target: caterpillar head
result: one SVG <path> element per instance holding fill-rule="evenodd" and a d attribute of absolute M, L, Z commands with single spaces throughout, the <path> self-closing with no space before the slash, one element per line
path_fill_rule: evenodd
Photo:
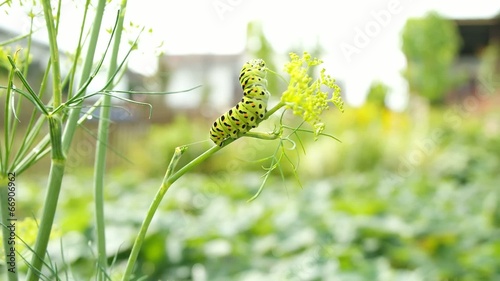
<path fill-rule="evenodd" d="M 268 83 L 265 79 L 266 75 L 266 65 L 263 59 L 255 59 L 248 61 L 244 64 L 240 73 L 239 80 L 244 90 L 249 84 L 253 84 L 257 83 L 265 85 Z"/>

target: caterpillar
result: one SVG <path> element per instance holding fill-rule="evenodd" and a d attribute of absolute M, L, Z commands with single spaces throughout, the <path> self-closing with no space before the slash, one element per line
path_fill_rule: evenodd
<path fill-rule="evenodd" d="M 217 145 L 222 146 L 223 142 L 229 138 L 236 139 L 253 128 L 257 126 L 264 117 L 267 110 L 267 104 L 270 94 L 267 89 L 266 70 L 265 62 L 261 59 L 256 59 L 246 62 L 243 66 L 239 76 L 239 81 L 243 90 L 243 99 L 228 111 L 219 117 L 213 124 L 210 130 L 210 139 Z"/>

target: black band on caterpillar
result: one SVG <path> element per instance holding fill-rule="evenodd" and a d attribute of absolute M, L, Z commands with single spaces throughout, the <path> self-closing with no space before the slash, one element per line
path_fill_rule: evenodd
<path fill-rule="evenodd" d="M 245 63 L 240 73 L 239 80 L 243 90 L 243 96 L 242 100 L 227 112 L 218 118 L 213 124 L 210 130 L 210 139 L 217 145 L 221 146 L 224 140 L 231 138 L 235 139 L 257 126 L 259 122 L 263 119 L 267 110 L 267 104 L 270 94 L 267 88 L 266 71 L 265 62 L 261 59 L 255 59 Z"/>

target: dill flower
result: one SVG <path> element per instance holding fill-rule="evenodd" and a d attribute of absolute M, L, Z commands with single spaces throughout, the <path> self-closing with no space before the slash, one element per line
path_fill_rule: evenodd
<path fill-rule="evenodd" d="M 321 69 L 320 73 L 320 77 L 315 80 L 308 74 L 313 68 L 323 63 L 323 61 L 313 57 L 305 51 L 301 57 L 294 53 L 290 53 L 290 61 L 285 66 L 284 71 L 290 75 L 290 80 L 287 90 L 281 95 L 281 102 L 284 103 L 286 108 L 292 110 L 295 115 L 302 117 L 305 121 L 313 126 L 316 138 L 323 131 L 325 126 L 321 119 L 320 115 L 329 108 L 329 103 L 333 103 L 337 108 L 343 112 L 343 102 L 340 95 L 341 88 L 335 83 L 335 79 L 325 73 L 325 69 Z M 326 86 L 327 90 L 323 90 L 321 86 Z M 328 96 L 331 89 L 332 91 L 331 97 Z"/>

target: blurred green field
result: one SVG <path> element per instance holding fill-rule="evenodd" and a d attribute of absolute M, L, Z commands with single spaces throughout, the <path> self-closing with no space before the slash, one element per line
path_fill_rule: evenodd
<path fill-rule="evenodd" d="M 257 190 L 263 179 L 265 162 L 257 161 L 273 154 L 276 147 L 268 142 L 251 139 L 240 139 L 214 156 L 192 173 L 180 179 L 168 192 L 154 220 L 139 260 L 138 276 L 148 275 L 147 280 L 450 280 L 500 280 L 500 112 L 476 107 L 472 109 L 461 105 L 430 109 L 426 114 L 410 112 L 395 113 L 374 105 L 366 105 L 360 108 L 347 108 L 344 114 L 332 111 L 325 117 L 327 132 L 340 139 L 341 143 L 325 137 L 315 142 L 306 134 L 300 136 L 307 153 L 290 154 L 297 167 L 298 182 L 293 172 L 293 165 L 282 164 L 283 179 L 279 172 L 273 173 L 260 196 L 251 203 L 246 202 Z M 156 191 L 175 146 L 207 139 L 207 121 L 184 116 L 170 124 L 151 127 L 119 153 L 131 163 L 124 161 L 109 172 L 106 190 L 107 238 L 114 272 L 121 272 L 137 230 Z M 51 240 L 53 261 L 70 266 L 76 280 L 88 278 L 88 268 L 93 266 L 93 253 L 87 242 L 93 240 L 93 204 L 91 169 L 83 165 L 71 169 L 63 185 L 72 187 L 61 194 L 61 207 L 56 224 L 58 234 Z M 37 211 L 43 178 L 24 177 L 20 179 L 24 187 L 19 210 Z M 211 144 L 206 142 L 191 145 L 182 159 L 188 161 Z M 266 125 L 272 130 L 274 120 L 270 120 Z M 59 250 L 61 243 L 64 253 Z"/>
<path fill-rule="evenodd" d="M 459 281 L 500 280 L 500 63 L 499 16 L 464 17 L 432 10 L 452 11 L 465 5 L 397 2 L 337 6 L 333 15 L 326 1 L 288 5 L 234 1 L 212 1 L 208 10 L 200 4 L 144 5 L 91 1 L 69 8 L 66 2 L 43 1 L 4 1 L 0 6 L 6 26 L 0 21 L 0 104 L 4 110 L 0 116 L 0 215 L 3 226 L 0 250 L 0 274 L 10 281 L 64 280 L 263 281 Z M 241 100 L 242 88 L 245 98 L 212 126 L 224 128 L 211 136 L 232 134 L 219 148 L 209 138 L 210 128 L 225 106 Z M 124 14 L 140 11 L 136 19 L 158 19 L 156 30 Z M 249 139 L 247 129 L 258 125 L 256 131 L 274 132 Z M 464 15 L 472 16 L 479 4 L 474 3 Z M 314 68 L 324 61 L 329 71 Z M 239 64 L 250 58 L 263 59 L 252 63 Z M 331 110 L 319 117 L 328 102 Z M 316 140 L 314 133 L 325 133 Z"/>

